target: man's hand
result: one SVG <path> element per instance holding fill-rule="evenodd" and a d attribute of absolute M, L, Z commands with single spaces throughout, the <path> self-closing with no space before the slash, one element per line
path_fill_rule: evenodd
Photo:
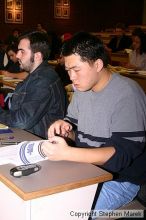
<path fill-rule="evenodd" d="M 49 141 L 44 141 L 43 145 L 42 143 L 42 148 L 41 148 L 43 152 L 48 158 L 50 160 L 56 161 L 63 160 L 67 160 L 68 158 L 69 150 L 70 148 L 66 142 L 62 137 L 55 136 L 51 138 L 50 137 Z"/>
<path fill-rule="evenodd" d="M 63 120 L 58 120 L 55 122 L 49 127 L 48 132 L 48 137 L 49 139 L 55 136 L 56 135 L 58 135 L 64 137 L 68 137 L 70 132 L 72 131 L 72 125 L 70 123 Z"/>

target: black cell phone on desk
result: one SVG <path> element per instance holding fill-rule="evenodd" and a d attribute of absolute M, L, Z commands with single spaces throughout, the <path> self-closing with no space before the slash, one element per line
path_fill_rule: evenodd
<path fill-rule="evenodd" d="M 17 177 L 18 178 L 23 176 L 27 176 L 34 173 L 39 171 L 41 168 L 41 166 L 37 164 L 28 164 L 24 165 L 16 166 L 11 169 L 10 168 L 10 173 L 13 177 Z"/>

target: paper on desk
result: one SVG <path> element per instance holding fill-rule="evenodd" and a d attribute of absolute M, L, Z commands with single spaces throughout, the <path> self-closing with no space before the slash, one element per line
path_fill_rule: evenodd
<path fill-rule="evenodd" d="M 8 129 L 9 127 L 7 125 L 0 123 L 0 129 L 4 130 L 2 129 Z"/>
<path fill-rule="evenodd" d="M 134 69 L 127 68 L 120 66 L 116 66 L 108 65 L 108 67 L 112 73 L 113 72 L 126 73 L 130 71 L 131 73 L 131 71 L 134 72 Z"/>
<path fill-rule="evenodd" d="M 17 166 L 17 162 L 19 164 L 20 162 L 20 164 L 23 162 L 19 161 L 19 157 L 16 156 L 18 151 L 18 146 L 16 145 L 9 145 L 11 146 L 1 147 L 0 150 L 0 165 L 9 163 L 16 164 Z"/>
<path fill-rule="evenodd" d="M 0 148 L 0 165 L 5 164 L 11 163 L 17 165 L 25 164 L 34 163 L 47 159 L 48 158 L 44 156 L 41 150 L 41 146 L 44 141 L 26 141 L 22 142 L 17 145 L 11 145 L 3 147 Z"/>
<path fill-rule="evenodd" d="M 139 73 L 137 74 L 145 75 L 146 77 L 146 71 L 141 71 L 143 70 L 139 71 L 141 70 L 135 72 Z"/>
<path fill-rule="evenodd" d="M 13 82 L 22 82 L 23 80 L 22 79 L 18 79 L 10 77 L 4 76 L 3 79 L 4 81 Z"/>

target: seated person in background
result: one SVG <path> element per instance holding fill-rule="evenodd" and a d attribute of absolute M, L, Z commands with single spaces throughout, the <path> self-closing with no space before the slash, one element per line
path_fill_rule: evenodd
<path fill-rule="evenodd" d="M 115 35 L 106 46 L 107 51 L 110 52 L 114 52 L 121 51 L 127 48 L 130 48 L 132 43 L 132 41 L 130 37 L 126 35 L 125 34 L 125 29 L 126 29 L 124 24 L 122 23 L 118 23 L 116 26 L 115 31 Z"/>
<path fill-rule="evenodd" d="M 12 35 L 11 33 L 5 41 L 6 46 L 7 45 L 16 44 L 18 43 L 18 39 L 20 35 L 20 30 L 18 29 L 13 29 L 12 31 Z"/>
<path fill-rule="evenodd" d="M 4 65 L 1 71 L 0 69 L 0 74 L 6 76 L 4 77 L 9 77 L 17 79 L 21 79 L 21 80 L 25 79 L 28 75 L 28 73 L 20 68 L 20 63 L 19 65 L 18 58 L 16 56 L 18 48 L 18 45 L 16 44 L 12 44 L 7 47 L 5 55 L 7 56 L 8 60 L 8 62 L 6 66 L 4 68 Z M 8 109 L 8 98 L 11 97 L 12 93 L 13 93 L 14 89 L 7 88 L 5 87 L 1 87 L 0 90 L 0 94 L 3 95 L 4 100 L 4 104 L 1 106 L 5 109 Z"/>
<path fill-rule="evenodd" d="M 78 33 L 69 40 L 65 42 L 62 48 L 62 54 L 65 60 L 65 66 L 73 83 L 76 88 L 72 99 L 69 105 L 67 114 L 64 120 L 59 120 L 52 124 L 48 131 L 48 135 L 49 141 L 43 144 L 42 149 L 45 155 L 51 160 L 57 161 L 62 160 L 81 162 L 92 163 L 102 167 L 112 173 L 114 177 L 112 181 L 104 182 L 98 198 L 94 198 L 96 203 L 95 210 L 112 210 L 118 208 L 134 199 L 140 187 L 140 184 L 146 182 L 146 175 L 142 175 L 146 170 L 146 166 L 140 166 L 146 163 L 145 155 L 143 158 L 144 151 L 146 155 L 145 143 L 146 115 L 146 97 L 142 89 L 134 80 L 109 71 L 107 67 L 108 63 L 108 58 L 103 43 L 97 37 L 87 33 Z M 65 141 L 67 137 L 72 138 L 75 142 L 74 148 Z"/>
<path fill-rule="evenodd" d="M 129 55 L 129 62 L 126 64 L 120 64 L 123 66 L 127 68 L 131 68 L 135 70 L 146 70 L 146 36 L 142 30 L 141 28 L 136 28 L 132 33 L 132 50 Z"/>
<path fill-rule="evenodd" d="M 58 57 L 58 62 L 56 66 L 55 65 L 55 70 L 58 74 L 61 79 L 62 82 L 64 86 L 65 86 L 71 83 L 71 81 L 69 77 L 68 73 L 65 69 L 64 62 L 64 57 L 60 57 L 59 59 Z"/>
<path fill-rule="evenodd" d="M 38 31 L 43 33 L 47 33 L 47 31 L 43 28 L 42 24 L 38 23 L 36 28 L 37 30 Z"/>
<path fill-rule="evenodd" d="M 50 50 L 47 36 L 43 33 L 39 32 L 32 32 L 24 34 L 20 37 L 18 47 L 18 51 L 16 56 L 20 63 L 20 67 L 30 74 L 21 82 L 17 86 L 10 101 L 10 110 L 4 110 L 0 107 L 0 122 L 5 124 L 11 127 L 15 127 L 27 130 L 28 131 L 43 138 L 47 138 L 47 129 L 55 120 L 63 118 L 66 112 L 66 98 L 65 91 L 57 73 L 49 66 L 48 61 Z"/>
<path fill-rule="evenodd" d="M 62 45 L 62 43 L 60 38 L 57 34 L 57 33 L 52 31 L 48 31 L 47 34 L 48 34 L 48 38 L 50 43 L 51 48 L 51 52 L 49 58 L 49 60 L 56 60 L 60 54 L 60 49 Z"/>
<path fill-rule="evenodd" d="M 62 43 L 63 43 L 68 40 L 72 37 L 72 34 L 68 32 L 66 33 L 64 33 L 61 37 L 61 39 Z"/>
<path fill-rule="evenodd" d="M 9 60 L 7 65 L 5 66 L 4 70 L 1 70 L 0 73 L 1 74 L 5 76 L 6 76 L 19 79 L 25 79 L 28 75 L 28 73 L 27 72 L 22 70 L 20 67 L 20 65 L 17 57 L 16 56 L 18 49 L 18 45 L 16 44 L 17 45 L 11 44 L 13 45 L 9 45 L 6 50 L 6 53 L 8 57 L 8 61 Z"/>
<path fill-rule="evenodd" d="M 56 71 L 61 79 L 64 86 L 65 86 L 72 83 L 69 77 L 68 73 L 65 68 L 64 59 L 64 58 L 60 53 L 58 58 L 58 60 L 57 58 L 58 63 L 55 68 Z M 69 40 L 72 36 L 72 34 L 68 33 L 66 33 L 61 36 L 61 40 L 62 44 L 66 41 Z"/>

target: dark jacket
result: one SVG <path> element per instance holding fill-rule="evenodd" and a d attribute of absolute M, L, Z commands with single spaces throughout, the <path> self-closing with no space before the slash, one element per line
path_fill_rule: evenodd
<path fill-rule="evenodd" d="M 62 82 L 64 86 L 65 86 L 72 83 L 72 82 L 69 77 L 68 73 L 65 69 L 65 66 L 60 64 L 57 64 L 55 68 L 55 70 L 58 74 L 61 79 Z"/>
<path fill-rule="evenodd" d="M 123 35 L 119 40 L 119 44 L 118 41 L 118 37 L 116 36 L 112 38 L 108 45 L 108 47 L 112 49 L 112 53 L 113 52 L 121 51 L 127 48 L 130 48 L 132 44 L 132 40 L 129 36 L 125 35 Z"/>
<path fill-rule="evenodd" d="M 16 73 L 23 72 L 23 71 L 20 67 L 20 66 L 19 62 L 14 63 L 13 61 L 9 60 L 7 65 L 5 66 L 4 70 L 5 70 L 11 73 Z"/>
<path fill-rule="evenodd" d="M 4 50 L 0 48 L 0 70 L 3 70 L 4 68 L 4 59 L 5 51 Z"/>
<path fill-rule="evenodd" d="M 65 92 L 59 77 L 55 71 L 49 66 L 47 62 L 44 62 L 26 78 L 23 82 L 18 84 L 15 90 L 11 100 L 11 106 L 10 110 L 4 110 L 0 108 L 0 122 L 6 124 L 11 127 L 15 127 L 27 130 L 28 131 L 43 138 L 47 138 L 47 130 L 51 123 L 58 119 L 62 119 L 66 112 L 66 99 Z"/>

